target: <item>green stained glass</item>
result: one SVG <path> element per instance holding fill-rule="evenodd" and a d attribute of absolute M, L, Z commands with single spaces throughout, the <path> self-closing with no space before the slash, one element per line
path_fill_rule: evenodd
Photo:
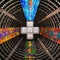
<path fill-rule="evenodd" d="M 59 39 L 60 37 L 60 31 L 57 36 Z"/>
<path fill-rule="evenodd" d="M 49 34 L 49 36 L 53 36 L 53 31 L 50 31 Z"/>
<path fill-rule="evenodd" d="M 26 41 L 26 48 L 28 48 L 28 41 Z"/>
<path fill-rule="evenodd" d="M 36 52 L 35 48 L 32 48 L 32 52 L 30 53 L 35 54 L 36 54 Z"/>

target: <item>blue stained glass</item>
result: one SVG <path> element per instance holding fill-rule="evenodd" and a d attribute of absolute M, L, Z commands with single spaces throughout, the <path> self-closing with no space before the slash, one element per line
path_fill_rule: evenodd
<path fill-rule="evenodd" d="M 3 34 L 0 33 L 0 38 L 2 38 Z"/>
<path fill-rule="evenodd" d="M 22 6 L 25 16 L 26 20 L 34 20 L 38 7 L 40 0 L 20 0 Z M 32 4 L 28 4 L 31 3 L 32 2 Z"/>

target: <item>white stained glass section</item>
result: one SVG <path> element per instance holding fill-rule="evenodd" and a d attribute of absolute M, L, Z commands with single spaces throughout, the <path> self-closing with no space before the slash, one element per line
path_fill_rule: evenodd
<path fill-rule="evenodd" d="M 27 21 L 27 26 L 29 27 L 33 27 L 34 23 L 33 21 Z"/>
<path fill-rule="evenodd" d="M 39 34 L 39 27 L 34 27 L 33 30 L 34 35 L 35 34 Z"/>
<path fill-rule="evenodd" d="M 27 39 L 33 39 L 33 34 L 27 34 Z"/>
<path fill-rule="evenodd" d="M 27 34 L 27 28 L 25 27 L 21 27 L 21 34 Z"/>
<path fill-rule="evenodd" d="M 27 33 L 31 33 L 29 34 L 33 33 L 33 27 L 27 27 Z"/>

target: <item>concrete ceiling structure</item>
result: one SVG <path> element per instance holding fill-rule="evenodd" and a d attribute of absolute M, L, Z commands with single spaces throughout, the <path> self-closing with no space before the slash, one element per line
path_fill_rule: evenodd
<path fill-rule="evenodd" d="M 22 8 L 20 3 L 19 0 L 1 0 L 0 3 L 0 28 L 4 28 L 15 27 L 21 27 L 26 26 L 26 21 Z M 60 1 L 58 0 L 41 0 L 40 4 L 39 5 L 37 13 L 35 18 L 35 22 L 34 20 L 35 24 L 33 25 L 41 27 L 46 27 L 44 28 L 48 27 L 55 28 L 60 28 Z M 60 45 L 55 42 L 52 41 L 52 40 L 45 38 L 47 37 L 39 36 L 38 35 L 33 39 L 35 40 L 34 43 L 36 50 L 36 60 L 60 60 L 60 56 L 59 58 L 60 54 Z M 24 35 L 20 35 L 14 38 L 9 41 L 2 44 L 1 44 L 0 48 L 1 52 L 0 50 L 0 57 L 1 55 L 0 59 L 3 60 L 24 60 L 23 57 L 24 59 L 25 46 L 26 40 L 26 36 Z"/>

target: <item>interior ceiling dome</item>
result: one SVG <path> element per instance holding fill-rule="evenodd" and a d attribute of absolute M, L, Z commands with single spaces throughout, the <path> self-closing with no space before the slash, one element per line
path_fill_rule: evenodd
<path fill-rule="evenodd" d="M 19 0 L 1 0 L 0 3 L 0 28 L 15 27 L 19 27 L 26 26 L 26 21 L 22 8 L 21 4 L 20 4 Z M 42 22 L 43 17 L 44 18 L 54 11 L 58 9 L 59 11 L 60 7 L 60 1 L 58 0 L 41 0 L 40 4 L 39 5 L 38 9 L 35 19 L 34 23 L 35 21 L 35 26 L 44 27 L 50 27 L 57 28 L 55 27 L 60 28 L 60 11 L 49 18 L 43 21 Z M 25 36 L 26 38 L 25 34 L 23 37 L 24 37 L 22 40 L 22 34 L 20 37 L 20 35 L 16 37 L 5 43 L 3 43 L 0 47 L 1 52 L 0 50 L 1 53 L 0 56 L 1 56 L 0 59 L 3 60 L 25 60 L 20 58 L 24 58 L 25 46 L 26 40 Z M 52 59 L 56 60 L 60 60 L 60 56 L 59 58 L 60 54 L 60 45 L 44 37 L 42 37 L 42 41 L 43 43 L 46 47 L 50 53 L 51 55 L 50 57 L 42 47 L 41 45 L 35 37 L 35 39 L 34 46 L 35 44 L 36 52 L 36 59 L 39 60 L 51 60 L 51 56 L 52 56 Z M 42 21 L 41 23 L 38 22 Z"/>

